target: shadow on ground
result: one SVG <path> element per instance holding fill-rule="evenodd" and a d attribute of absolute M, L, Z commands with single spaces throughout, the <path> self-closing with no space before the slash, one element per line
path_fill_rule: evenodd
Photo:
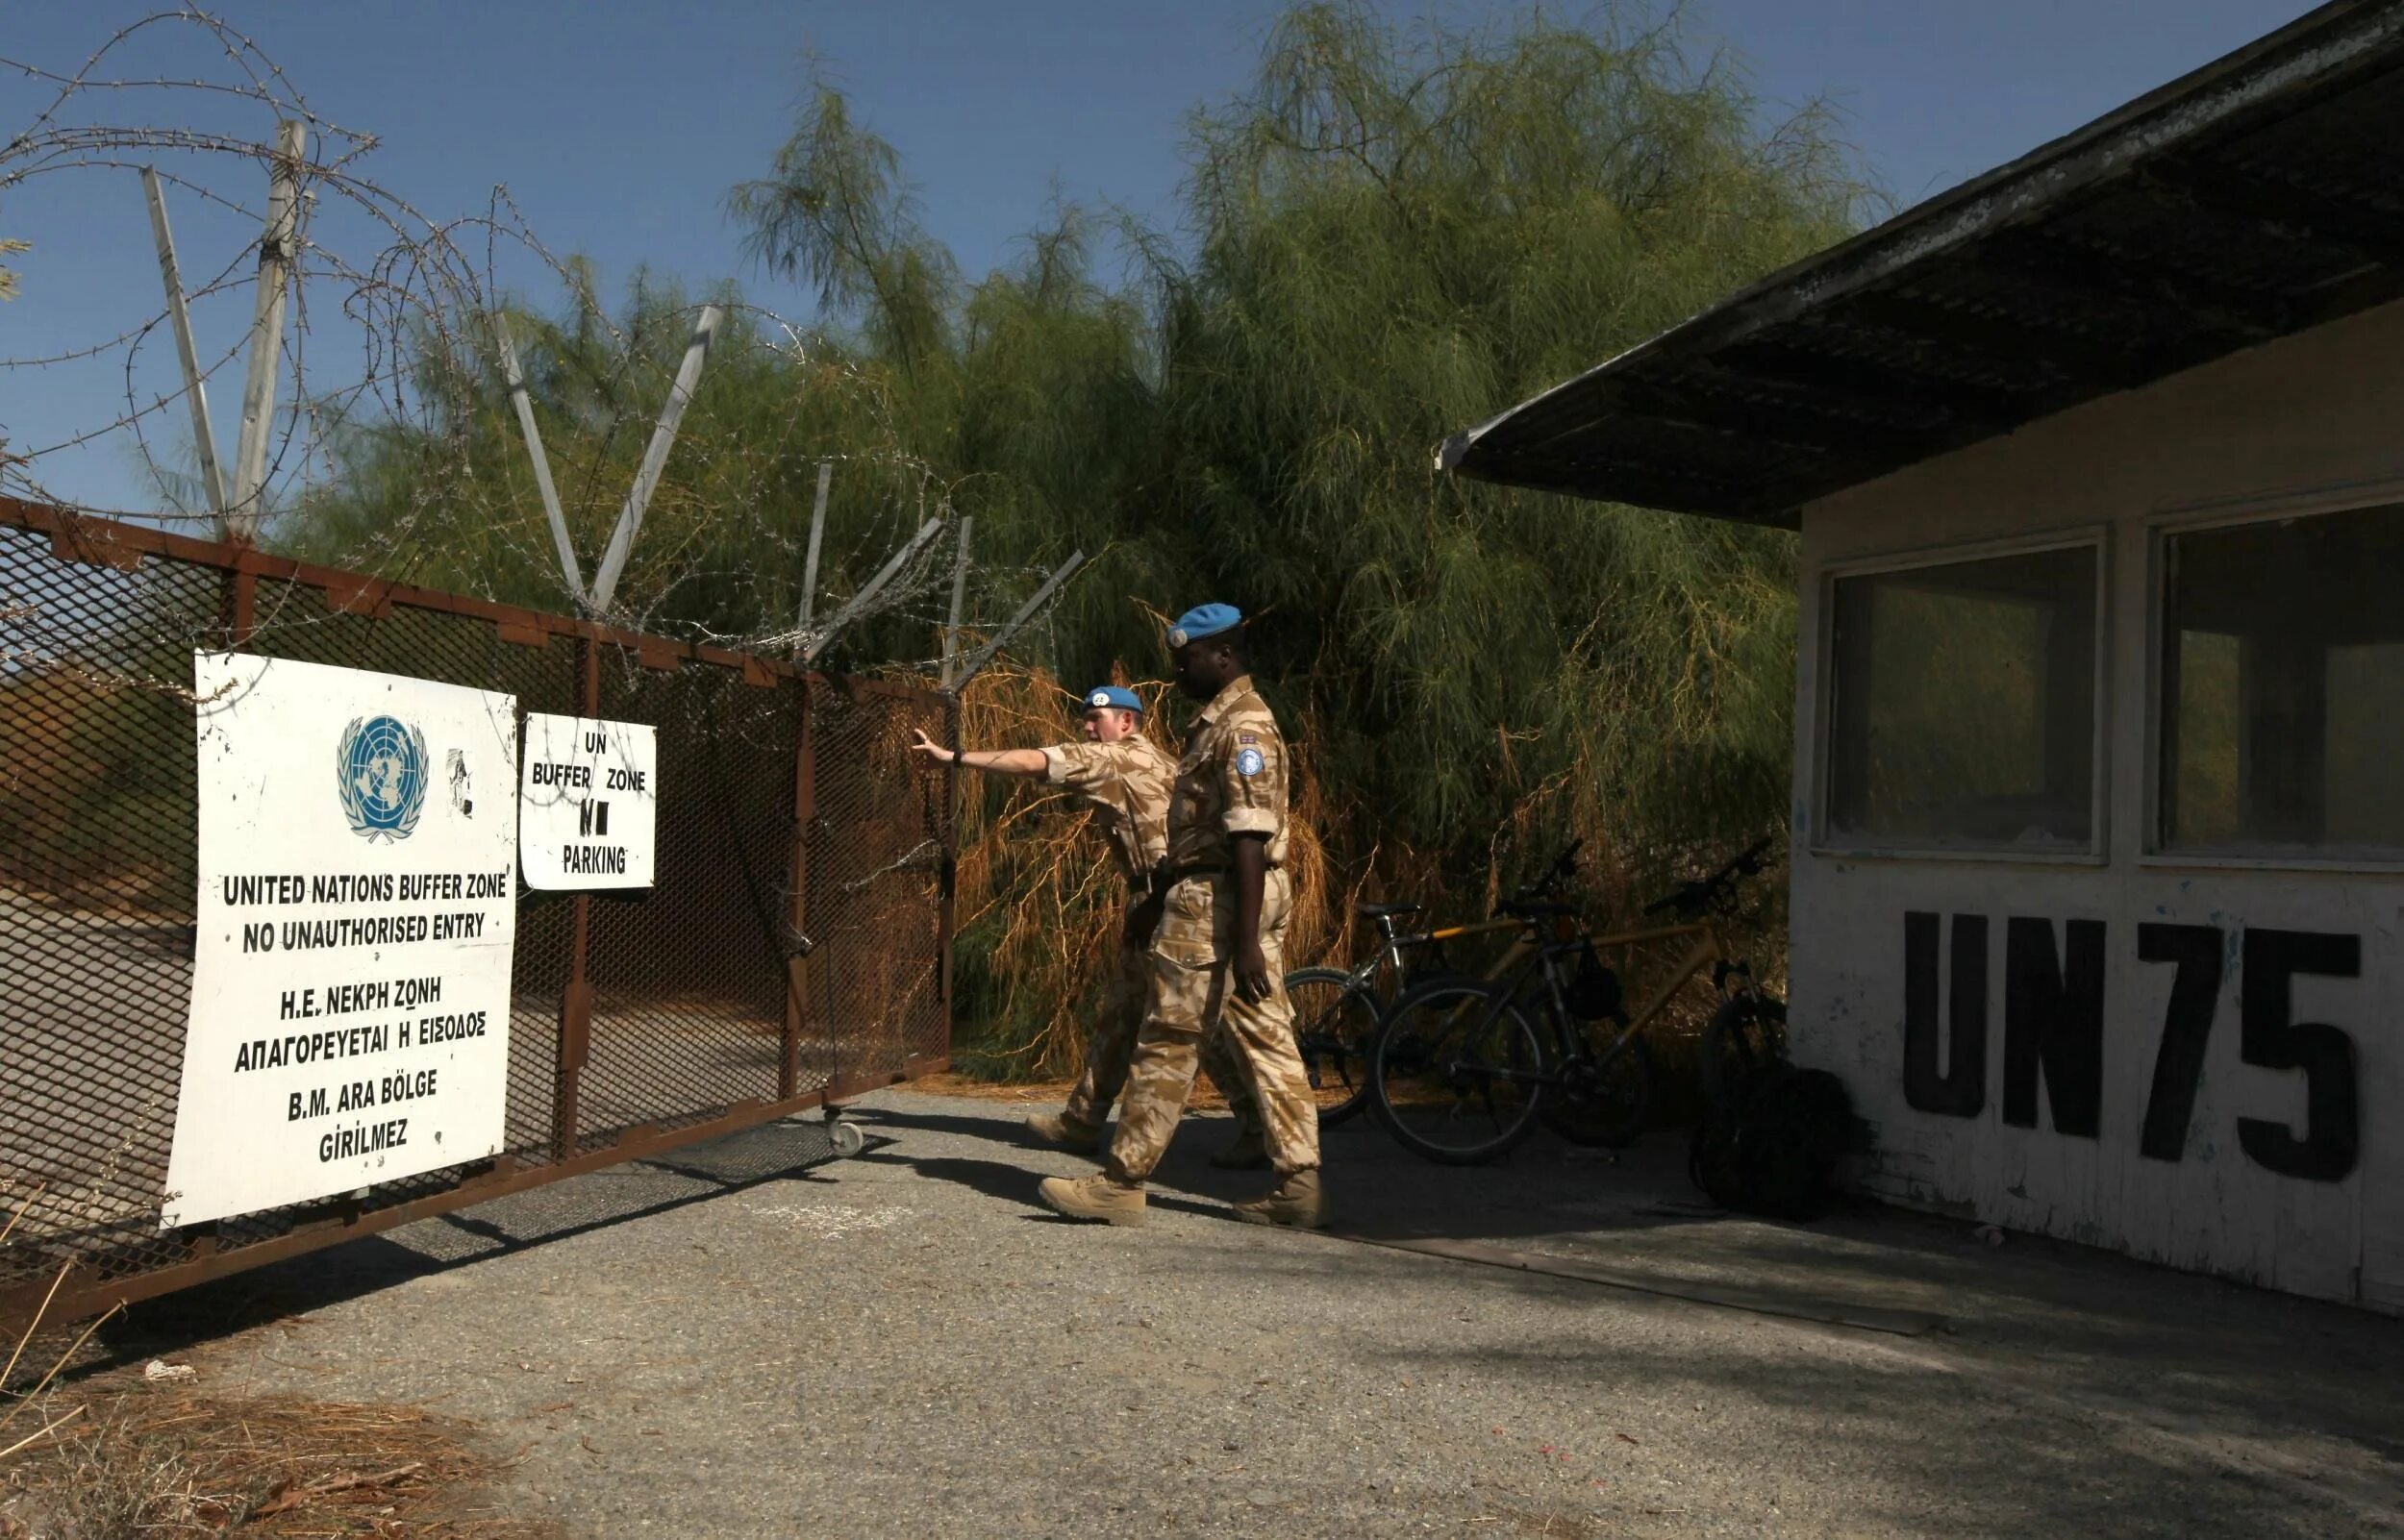
<path fill-rule="evenodd" d="M 2017 1234 L 1991 1245 L 1967 1222 L 1861 1204 L 1806 1226 L 1718 1212 L 1687 1182 L 1683 1140 L 1658 1132 L 1615 1159 L 1539 1136 L 1503 1164 L 1460 1170 L 1422 1163 L 1365 1119 L 1323 1134 L 1328 1186 L 1352 1239 L 1473 1243 L 1522 1259 L 1523 1269 L 1441 1260 L 1329 1239 L 1319 1248 L 1242 1249 L 1195 1231 L 1143 1239 L 1145 1264 L 1241 1297 L 1311 1297 L 1348 1278 L 1351 1314 L 1315 1349 L 1365 1383 L 1507 1381 L 1522 1402 L 1627 1409 L 1625 1454 L 1665 1435 L 1634 1409 L 1667 1401 L 1715 1432 L 1698 1458 L 1775 1503 L 1778 1469 L 1821 1468 L 1860 1504 L 1846 1525 L 1884 1532 L 2320 1534 L 2391 1532 L 2404 1490 L 2404 1322 L 2144 1264 L 2091 1248 Z M 892 1137 L 878 1159 L 1008 1204 L 1032 1205 L 1023 1108 L 897 1095 L 863 1118 Z M 1207 1164 L 1231 1129 L 1223 1117 L 1188 1118 L 1152 1185 L 1155 1206 L 1215 1213 L 1267 1180 Z M 1731 1327 L 1696 1332 L 1697 1303 L 1750 1294 L 1783 1303 L 1934 1313 L 1942 1323 L 1923 1337 L 1873 1333 L 1703 1304 L 1704 1316 Z M 1531 1308 L 1584 1319 L 1589 1308 L 1654 1324 L 1596 1340 L 1578 1330 L 1498 1339 L 1488 1325 Z M 960 1157 L 963 1144 L 1025 1151 Z M 1831 1337 L 1873 1352 L 1818 1352 Z M 1426 1313 L 1427 1284 L 1452 1314 Z"/>
<path fill-rule="evenodd" d="M 1992 1245 L 1968 1222 L 1854 1202 L 1812 1225 L 1763 1220 L 1717 1211 L 1687 1180 L 1683 1140 L 1658 1132 L 1615 1158 L 1540 1135 L 1496 1166 L 1447 1169 L 1418 1160 L 1364 1116 L 1322 1134 L 1326 1180 L 1341 1232 L 1355 1239 L 1479 1243 L 1527 1260 L 1529 1271 L 1454 1264 L 1524 1291 L 1595 1290 L 1598 1271 L 1657 1294 L 1705 1303 L 1756 1296 L 1781 1314 L 1852 1308 L 1935 1314 L 1943 1347 L 1989 1367 L 2051 1373 L 2098 1403 L 2141 1402 L 2149 1414 L 2208 1426 L 2232 1403 L 2291 1405 L 2315 1431 L 2345 1441 L 2379 1461 L 2404 1464 L 2404 1321 L 2140 1262 L 2093 1248 L 2015 1233 Z M 1022 1110 L 916 1097 L 862 1115 L 894 1136 L 882 1157 L 942 1179 L 958 1164 L 979 1166 L 971 1184 L 998 1199 L 1032 1203 L 1033 1178 L 1003 1158 L 992 1161 L 920 1160 L 909 1154 L 916 1131 L 1023 1145 Z M 1215 1170 L 1207 1162 L 1232 1128 L 1224 1117 L 1188 1117 L 1154 1180 L 1153 1205 L 1224 1214 L 1223 1203 L 1260 1191 L 1265 1176 Z M 1590 1275 L 1573 1283 L 1540 1270 L 1550 1263 Z"/>
<path fill-rule="evenodd" d="M 99 1370 L 175 1353 L 194 1344 L 387 1289 L 410 1279 L 532 1249 L 784 1180 L 832 1181 L 811 1169 L 836 1158 L 823 1122 L 812 1115 L 769 1123 L 703 1144 L 546 1185 L 226 1278 L 138 1305 L 101 1327 L 80 1366 Z M 874 1156 L 884 1140 L 872 1133 L 864 1156 Z"/>
<path fill-rule="evenodd" d="M 1163 1223 L 1139 1232 L 1063 1225 L 1039 1207 L 1037 1180 L 1079 1162 L 1026 1144 L 1020 1107 L 886 1091 L 856 1109 L 870 1145 L 855 1161 L 818 1166 L 831 1149 L 815 1122 L 792 1122 L 570 1180 L 146 1305 L 109 1343 L 124 1360 L 318 1310 L 319 1326 L 268 1339 L 260 1375 L 317 1394 L 445 1398 L 541 1454 L 523 1478 L 604 1532 L 798 1533 L 865 1514 L 909 1515 L 914 1533 L 1074 1533 L 1123 1526 L 1137 1490 L 1212 1532 L 1348 1537 L 1477 1524 L 1556 1534 L 1726 1532 L 2312 1536 L 2391 1533 L 2404 1503 L 2404 1324 L 2018 1235 L 1991 1247 L 1963 1223 L 1866 1205 L 1806 1227 L 1715 1215 L 1686 1185 L 1679 1141 L 1657 1135 L 1615 1164 L 1540 1138 L 1505 1165 L 1458 1171 L 1419 1163 L 1366 1122 L 1326 1133 L 1328 1181 L 1347 1231 L 1368 1239 L 1474 1242 L 1528 1259 L 1523 1270 L 1240 1227 L 1223 1207 L 1267 1180 L 1209 1167 L 1229 1121 L 1187 1119 L 1153 1187 Z M 1926 1336 L 1863 1332 L 1691 1302 L 1740 1288 L 1942 1315 Z M 707 1205 L 776 1180 L 810 1194 Z M 879 1221 L 877 1229 L 809 1228 L 810 1215 Z M 825 1395 L 829 1365 L 869 1395 Z M 1541 1266 L 1628 1279 L 1609 1287 Z"/>

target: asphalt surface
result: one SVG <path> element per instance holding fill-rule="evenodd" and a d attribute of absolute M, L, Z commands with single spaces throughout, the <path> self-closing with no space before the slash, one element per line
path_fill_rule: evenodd
<path fill-rule="evenodd" d="M 192 1361 L 209 1384 L 343 1399 L 424 1401 L 483 1425 L 496 1451 L 524 1453 L 505 1495 L 584 1535 L 1966 1535 L 2333 1536 L 2404 1533 L 2404 1325 L 2016 1235 L 1991 1246 L 1964 1223 L 1867 1207 L 1806 1228 L 1713 1217 L 1684 1185 L 1677 1141 L 1660 1134 L 1619 1165 L 1540 1140 L 1498 1168 L 1451 1172 L 1418 1164 L 1367 1126 L 1329 1133 L 1330 1185 L 1354 1234 L 1468 1250 L 1502 1266 L 1233 1223 L 1223 1205 L 1263 1182 L 1206 1167 L 1228 1123 L 1189 1118 L 1140 1230 L 1066 1225 L 1035 1204 L 1036 1179 L 1090 1167 L 1016 1142 L 1026 1106 L 894 1092 L 863 1104 L 868 1150 L 833 1163 L 814 1122 L 785 1124 L 493 1204 L 214 1285 L 138 1312 L 115 1350 Z"/>

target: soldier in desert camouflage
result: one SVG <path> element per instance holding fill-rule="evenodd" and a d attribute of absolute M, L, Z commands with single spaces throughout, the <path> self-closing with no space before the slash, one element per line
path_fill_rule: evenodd
<path fill-rule="evenodd" d="M 1125 1083 L 1135 1040 L 1147 1006 L 1151 976 L 1146 951 L 1159 907 L 1150 902 L 1149 878 L 1164 853 L 1168 801 L 1176 764 L 1140 731 L 1141 699 L 1124 686 L 1103 685 L 1085 692 L 1084 739 L 1037 749 L 953 752 L 918 733 L 911 752 L 928 763 L 952 763 L 989 774 L 1032 779 L 1071 791 L 1089 807 L 1126 884 L 1127 906 L 1103 1007 L 1088 1046 L 1084 1069 L 1063 1113 L 1034 1115 L 1025 1125 L 1034 1138 L 1080 1153 L 1098 1154 L 1110 1109 Z M 1221 1036 L 1215 1035 L 1203 1047 L 1203 1070 L 1226 1096 L 1240 1119 L 1239 1137 L 1213 1163 L 1236 1169 L 1265 1169 L 1268 1162 L 1241 1079 Z"/>
<path fill-rule="evenodd" d="M 1240 612 L 1222 604 L 1189 610 L 1167 633 L 1179 687 L 1204 704 L 1189 732 L 1169 804 L 1165 854 L 1153 881 L 1163 910 L 1149 949 L 1150 1006 L 1140 1028 L 1117 1128 L 1103 1173 L 1083 1180 L 1048 1179 L 1039 1187 L 1044 1204 L 1069 1218 L 1126 1224 L 1142 1220 L 1145 1181 L 1163 1155 L 1186 1102 L 1206 1038 L 1223 1029 L 1257 1105 L 1256 1115 L 1277 1183 L 1265 1197 L 1236 1205 L 1240 1217 L 1256 1223 L 1315 1226 L 1327 1222 L 1319 1180 L 1316 1114 L 1283 983 L 1282 944 L 1291 887 L 1286 870 L 1288 753 L 1275 720 L 1244 667 Z"/>

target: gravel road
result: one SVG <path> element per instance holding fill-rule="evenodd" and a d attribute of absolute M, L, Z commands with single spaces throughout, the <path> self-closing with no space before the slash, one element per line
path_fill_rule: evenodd
<path fill-rule="evenodd" d="M 789 1123 L 515 1198 L 203 1289 L 139 1315 L 122 1352 L 177 1351 L 213 1384 L 343 1399 L 424 1400 L 483 1424 L 503 1452 L 524 1449 L 513 1496 L 588 1536 L 1262 1535 L 2150 1535 L 2274 1537 L 2404 1533 L 2404 1323 L 2262 1293 L 2021 1236 L 1991 1247 L 1957 1222 L 1867 1208 L 1809 1228 L 1737 1221 L 1699 1210 L 1665 1135 L 1619 1165 L 1539 1141 L 1502 1167 L 1453 1173 L 1415 1163 L 1369 1127 L 1330 1132 L 1330 1184 L 1354 1233 L 1407 1244 L 1470 1241 L 1497 1266 L 1232 1223 L 1223 1205 L 1261 1181 L 1206 1168 L 1226 1121 L 1189 1118 L 1141 1229 L 1067 1226 L 1034 1203 L 1036 1179 L 1088 1168 L 1015 1141 L 1026 1106 L 888 1091 L 862 1105 L 867 1152 L 834 1163 L 814 1123 Z M 1871 1313 L 1899 1330 L 1862 1330 L 1813 1319 Z"/>

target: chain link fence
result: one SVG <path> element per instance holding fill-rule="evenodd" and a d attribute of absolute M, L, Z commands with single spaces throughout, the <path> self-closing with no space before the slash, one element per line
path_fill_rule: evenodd
<path fill-rule="evenodd" d="M 889 682 L 806 676 L 783 662 L 391 584 L 23 503 L 0 500 L 0 1327 L 43 1311 L 53 1322 L 729 1130 L 943 1067 L 948 1055 L 953 794 L 949 775 L 914 769 L 906 752 L 914 728 L 949 742 L 957 723 L 944 695 Z M 639 898 L 518 893 L 505 1154 L 328 1201 L 163 1231 L 161 1206 L 180 1078 L 194 937 L 196 733 L 191 653 L 229 649 L 512 692 L 522 709 L 655 724 L 661 786 L 655 888 Z"/>

